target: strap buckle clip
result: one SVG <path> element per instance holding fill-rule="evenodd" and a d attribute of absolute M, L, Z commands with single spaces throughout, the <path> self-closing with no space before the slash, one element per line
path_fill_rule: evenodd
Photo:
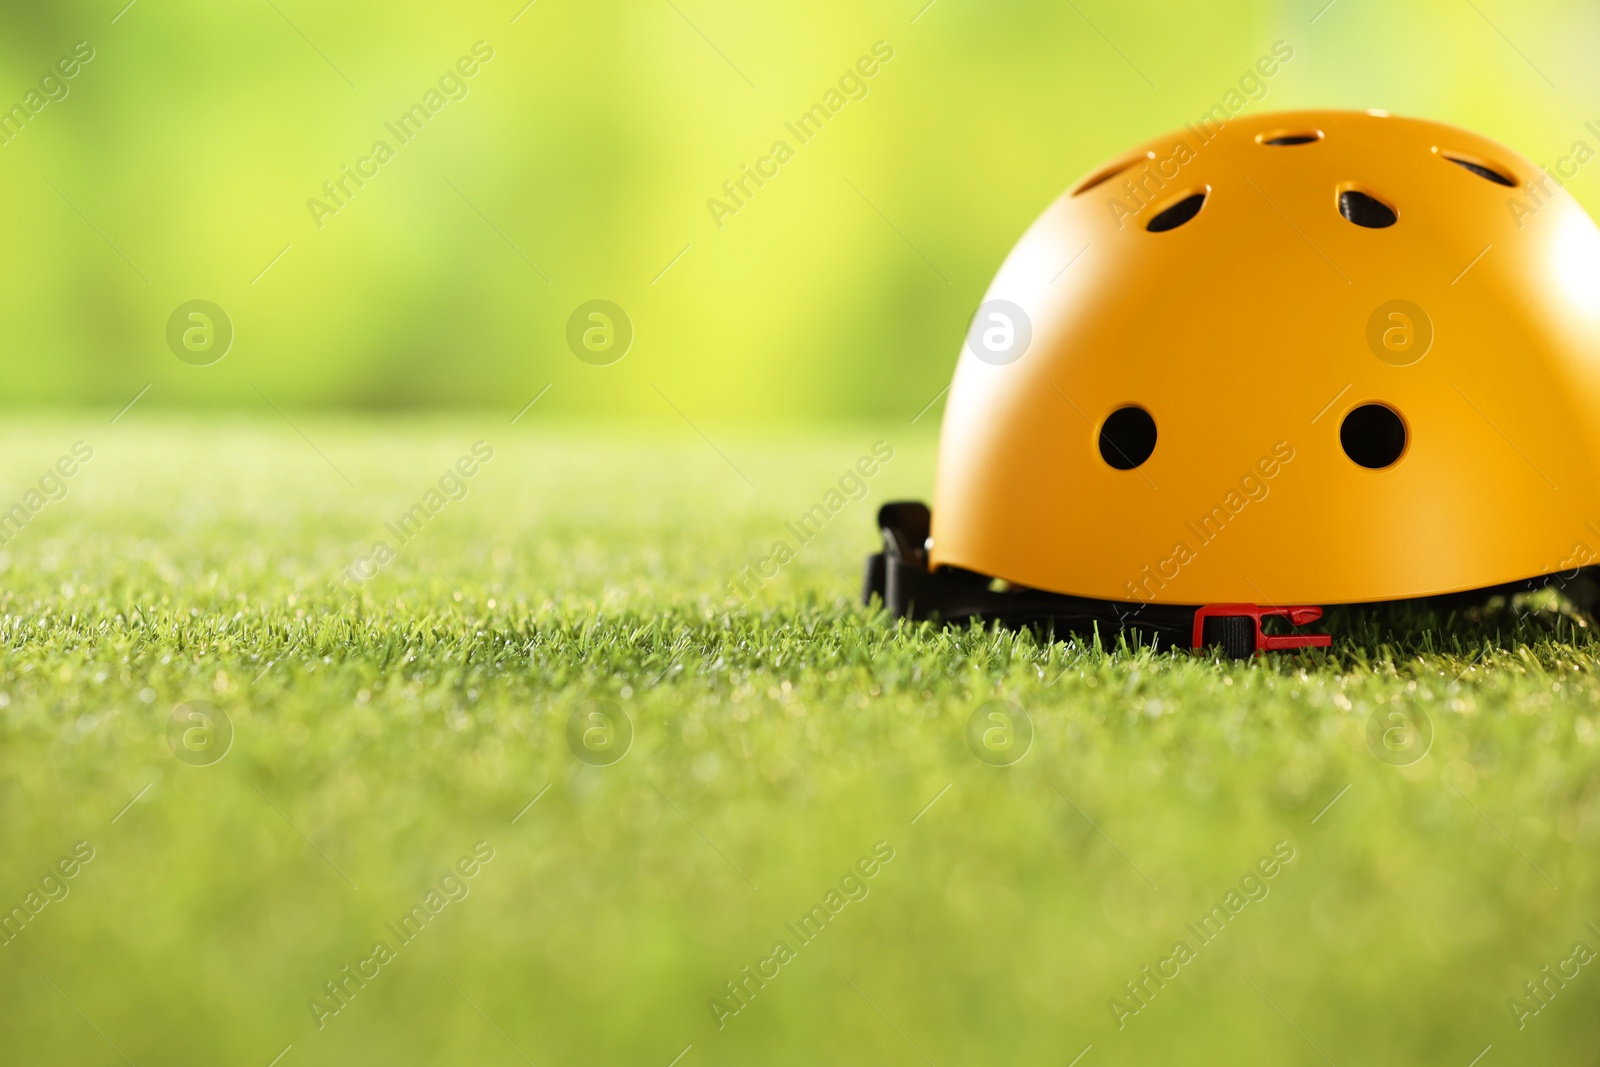
<path fill-rule="evenodd" d="M 1331 634 L 1302 634 L 1267 635 L 1262 628 L 1262 620 L 1267 617 L 1283 617 L 1296 627 L 1318 621 L 1322 616 L 1322 608 L 1317 606 L 1300 606 L 1284 607 L 1237 603 L 1204 605 L 1195 611 L 1192 640 L 1192 648 L 1199 649 L 1205 646 L 1204 636 L 1205 622 L 1208 618 L 1231 617 L 1248 617 L 1254 622 L 1254 649 L 1256 653 L 1314 647 L 1330 647 L 1332 640 Z"/>

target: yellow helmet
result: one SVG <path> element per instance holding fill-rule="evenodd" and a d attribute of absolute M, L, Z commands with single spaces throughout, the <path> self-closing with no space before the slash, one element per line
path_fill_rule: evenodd
<path fill-rule="evenodd" d="M 1262 649 L 1260 615 L 1289 613 L 1306 623 L 1325 605 L 1409 599 L 1573 576 L 1600 555 L 1600 231 L 1574 199 L 1530 160 L 1464 129 L 1376 112 L 1302 111 L 1248 117 L 1159 137 L 1093 172 L 1054 201 L 1007 257 L 974 318 L 948 394 L 931 522 L 921 505 L 890 505 L 881 518 L 886 550 L 869 565 L 868 586 L 900 614 L 977 615 L 1139 626 L 1201 640 L 1207 617 L 1234 621 Z"/>

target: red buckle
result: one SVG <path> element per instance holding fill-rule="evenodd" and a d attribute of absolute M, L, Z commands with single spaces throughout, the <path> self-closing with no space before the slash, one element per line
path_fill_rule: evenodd
<path fill-rule="evenodd" d="M 1302 626 L 1316 621 L 1322 617 L 1322 607 L 1312 606 L 1282 607 L 1267 607 L 1251 604 L 1206 604 L 1195 611 L 1192 648 L 1204 648 L 1204 621 L 1212 617 L 1251 617 L 1255 622 L 1255 652 L 1286 650 L 1310 647 L 1327 647 L 1331 645 L 1331 634 L 1303 634 L 1269 635 L 1262 631 L 1262 619 L 1266 617 L 1286 617 L 1293 626 Z"/>

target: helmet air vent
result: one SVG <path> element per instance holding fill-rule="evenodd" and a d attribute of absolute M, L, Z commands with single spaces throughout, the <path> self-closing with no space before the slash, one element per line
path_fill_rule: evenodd
<path fill-rule="evenodd" d="M 1124 156 L 1083 179 L 1070 189 L 1070 194 L 1076 197 L 1110 180 L 1135 165 L 1155 158 L 1153 152 L 1145 151 Z"/>
<path fill-rule="evenodd" d="M 1407 441 L 1406 427 L 1396 412 L 1382 404 L 1366 404 L 1352 410 L 1345 418 L 1340 428 L 1340 443 L 1347 456 L 1358 465 L 1367 469 L 1380 470 L 1391 466 L 1398 461 L 1406 449 Z"/>
<path fill-rule="evenodd" d="M 1157 428 L 1151 415 L 1141 407 L 1131 405 L 1120 408 L 1107 417 L 1101 428 L 1099 436 L 1099 450 L 1105 462 L 1115 470 L 1132 470 L 1143 464 L 1153 453 L 1157 438 Z"/>
<path fill-rule="evenodd" d="M 1260 143 L 1267 146 L 1282 147 L 1297 146 L 1314 143 L 1322 139 L 1322 131 L 1310 130 L 1308 131 L 1282 131 L 1264 135 L 1258 138 Z"/>
<path fill-rule="evenodd" d="M 1515 188 L 1517 184 L 1513 179 L 1498 171 L 1482 164 L 1463 158 L 1452 155 L 1441 153 L 1445 159 L 1471 172 L 1479 177 L 1503 186 Z"/>
<path fill-rule="evenodd" d="M 1351 189 L 1340 193 L 1338 202 L 1340 212 L 1345 219 L 1359 226 L 1376 229 L 1386 228 L 1395 224 L 1398 217 L 1393 208 L 1366 193 Z"/>
<path fill-rule="evenodd" d="M 1207 192 L 1202 191 L 1188 196 L 1166 208 L 1152 218 L 1147 225 L 1148 232 L 1165 232 L 1183 225 L 1193 219 L 1201 210 L 1207 199 Z"/>

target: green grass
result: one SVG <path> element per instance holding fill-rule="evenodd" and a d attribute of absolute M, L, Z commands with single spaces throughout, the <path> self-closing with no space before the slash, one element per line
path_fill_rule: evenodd
<path fill-rule="evenodd" d="M 755 436 L 707 428 L 727 462 L 686 425 L 611 431 L 541 427 L 536 416 L 354 423 L 311 418 L 258 423 L 164 419 L 137 409 L 112 427 L 104 416 L 14 423 L 0 437 L 0 509 L 81 437 L 96 455 L 1 553 L 0 907 L 15 904 L 80 840 L 95 855 L 0 953 L 0 1061 L 177 1064 L 297 1064 L 644 1064 L 750 1064 L 1022 1064 L 1110 1063 L 1461 1064 L 1580 1063 L 1596 1057 L 1600 967 L 1586 966 L 1520 1031 L 1506 1002 L 1542 967 L 1599 944 L 1600 854 L 1599 644 L 1551 601 L 1498 606 L 1470 619 L 1336 619 L 1334 649 L 1236 664 L 1181 652 L 1046 641 L 1033 634 L 896 625 L 855 605 L 854 588 L 878 500 L 928 492 L 932 440 L 879 429 Z M 726 608 L 724 587 L 881 436 L 895 437 L 896 458 L 741 612 Z M 453 502 L 347 603 L 329 584 L 480 437 L 497 452 Z M 167 741 L 174 706 L 198 699 L 222 708 L 236 733 L 227 756 L 209 767 L 180 763 Z M 611 767 L 581 763 L 567 743 L 568 719 L 594 699 L 623 708 L 635 732 L 630 752 Z M 966 743 L 972 712 L 996 698 L 1026 708 L 1035 737 L 1020 763 L 989 766 Z M 881 840 L 894 855 L 809 945 L 785 930 Z M 481 841 L 494 855 L 410 945 L 386 930 Z M 1209 945 L 1186 930 L 1276 846 L 1292 857 Z M 796 954 L 720 1031 L 706 1002 L 782 938 Z M 1396 714 L 1432 724 L 1432 749 L 1409 767 L 1380 761 L 1368 746 L 1369 719 Z M 1182 939 L 1195 957 L 1120 1031 L 1107 1004 Z M 382 939 L 396 955 L 319 1030 L 307 1002 Z"/>

